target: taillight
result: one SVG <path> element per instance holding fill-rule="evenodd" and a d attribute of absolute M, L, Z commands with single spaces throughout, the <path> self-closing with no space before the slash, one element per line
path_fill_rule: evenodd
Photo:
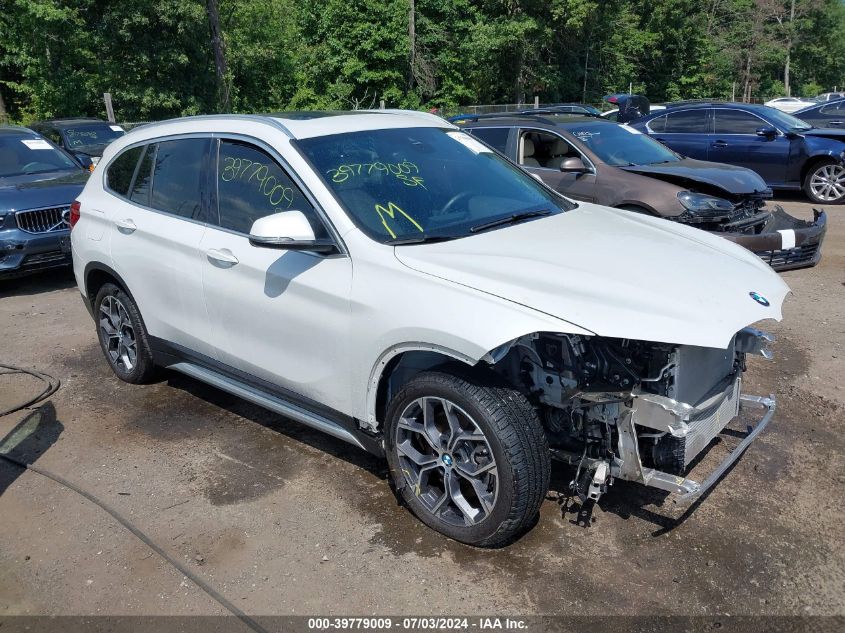
<path fill-rule="evenodd" d="M 70 205 L 70 214 L 68 220 L 69 227 L 72 229 L 80 218 L 81 203 L 77 200 Z"/>

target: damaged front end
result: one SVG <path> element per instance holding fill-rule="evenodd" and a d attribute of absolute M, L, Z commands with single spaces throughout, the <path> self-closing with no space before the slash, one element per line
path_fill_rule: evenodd
<path fill-rule="evenodd" d="M 827 218 L 824 211 L 814 210 L 814 219 L 810 222 L 788 215 L 779 204 L 771 211 L 764 209 L 764 196 L 745 196 L 733 201 L 720 198 L 711 198 L 721 204 L 713 203 L 709 205 L 701 204 L 693 210 L 688 210 L 673 219 L 717 234 L 752 251 L 777 271 L 816 266 L 821 257 L 821 246 L 826 230 Z M 678 195 L 697 196 L 705 201 L 711 197 L 687 192 Z"/>
<path fill-rule="evenodd" d="M 776 408 L 774 398 L 742 395 L 742 378 L 747 353 L 771 358 L 769 334 L 747 327 L 736 334 L 726 349 L 720 349 L 605 338 L 540 333 L 516 341 L 495 368 L 521 386 L 539 409 L 554 456 L 578 468 L 570 488 L 583 500 L 597 500 L 616 477 L 680 494 L 682 500 L 691 501 L 711 487 L 735 461 L 770 421 Z M 685 477 L 689 468 L 730 422 L 737 418 L 742 408 L 760 408 L 762 413 L 738 447 L 701 482 Z"/>

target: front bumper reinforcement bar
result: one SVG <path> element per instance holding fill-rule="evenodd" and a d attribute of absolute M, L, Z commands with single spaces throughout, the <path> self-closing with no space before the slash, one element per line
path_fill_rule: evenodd
<path fill-rule="evenodd" d="M 773 395 L 768 397 L 745 395 L 740 395 L 741 406 L 752 406 L 766 411 L 753 428 L 749 425 L 749 433 L 721 464 L 701 483 L 693 480 L 648 468 L 642 468 L 642 483 L 649 486 L 680 494 L 678 502 L 684 504 L 691 503 L 708 491 L 740 457 L 748 447 L 766 427 L 773 417 L 776 407 L 776 402 Z"/>

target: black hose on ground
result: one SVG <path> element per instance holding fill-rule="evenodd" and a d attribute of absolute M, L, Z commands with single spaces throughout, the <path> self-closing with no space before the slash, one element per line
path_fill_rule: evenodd
<path fill-rule="evenodd" d="M 268 633 L 261 625 L 234 605 L 207 583 L 189 569 L 180 561 L 169 554 L 115 509 L 103 501 L 60 476 L 29 463 L 22 462 L 0 451 L 0 459 L 19 467 L 36 473 L 53 481 L 83 497 L 103 510 L 172 566 L 191 581 L 219 604 L 239 619 L 247 626 L 258 633 Z M 35 397 L 21 404 L 0 412 L 0 418 L 44 401 L 56 392 L 60 386 L 60 381 L 45 373 L 0 363 L 0 376 L 12 374 L 26 374 L 39 379 L 45 383 L 44 389 Z"/>

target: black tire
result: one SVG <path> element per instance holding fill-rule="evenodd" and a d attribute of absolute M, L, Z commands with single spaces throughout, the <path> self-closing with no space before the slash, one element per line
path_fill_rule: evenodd
<path fill-rule="evenodd" d="M 813 203 L 822 204 L 836 205 L 845 203 L 845 191 L 840 195 L 833 199 L 826 199 L 821 197 L 814 192 L 812 183 L 814 176 L 825 177 L 821 172 L 826 169 L 831 168 L 837 172 L 837 178 L 842 178 L 845 173 L 845 169 L 839 161 L 831 160 L 824 160 L 815 163 L 810 167 L 804 177 L 803 188 L 804 192 Z"/>
<path fill-rule="evenodd" d="M 130 296 L 119 287 L 111 283 L 102 285 L 94 301 L 94 314 L 98 338 L 102 351 L 115 375 L 123 381 L 134 384 L 142 384 L 150 382 L 154 377 L 156 370 L 147 332 L 137 306 Z M 127 347 L 119 347 L 115 345 L 116 338 L 107 334 L 108 329 L 118 330 L 121 344 L 125 338 L 128 347 L 134 341 L 135 354 L 133 359 L 127 354 L 128 361 L 120 355 Z M 108 317 L 105 312 L 111 308 L 112 315 L 117 314 L 115 306 L 122 308 L 120 322 L 115 322 L 115 316 Z M 126 324 L 121 327 L 117 323 Z"/>
<path fill-rule="evenodd" d="M 551 465 L 547 438 L 534 408 L 520 392 L 502 384 L 495 375 L 479 377 L 459 372 L 428 371 L 418 375 L 401 388 L 388 405 L 385 430 L 385 446 L 393 482 L 398 495 L 424 524 L 458 541 L 481 547 L 495 547 L 508 543 L 532 525 L 548 489 Z M 418 482 L 422 480 L 402 468 L 409 465 L 408 457 L 397 448 L 397 429 L 407 437 L 414 435 L 406 428 L 399 428 L 400 417 L 419 402 L 421 398 L 444 399 L 456 407 L 462 422 L 472 424 L 483 434 L 486 445 L 473 437 L 483 461 L 491 452 L 496 465 L 487 478 L 495 472 L 493 499 L 488 511 L 480 512 L 478 522 L 470 521 L 449 496 L 443 505 L 453 504 L 454 508 L 435 514 L 425 500 L 438 486 L 426 484 L 427 492 L 423 492 Z M 475 489 L 461 475 L 461 467 L 477 465 L 479 459 L 474 452 L 469 459 L 463 460 L 459 453 L 464 450 L 459 443 L 448 463 L 448 470 L 460 471 L 453 475 L 468 492 L 465 497 L 471 500 Z M 445 491 L 445 474 L 427 476 L 427 483 L 441 476 L 441 488 Z M 446 458 L 442 455 L 436 458 L 440 472 L 445 473 L 447 468 L 440 463 Z M 431 447 L 421 443 L 425 452 Z"/>

